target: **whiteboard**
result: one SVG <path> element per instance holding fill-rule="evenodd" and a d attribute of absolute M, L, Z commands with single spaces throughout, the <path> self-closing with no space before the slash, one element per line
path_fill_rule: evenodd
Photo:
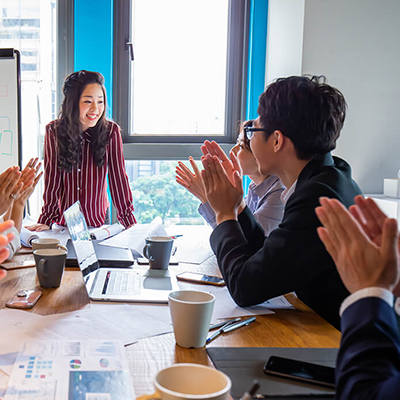
<path fill-rule="evenodd" d="M 18 50 L 10 49 L 0 49 L 0 174 L 9 167 L 17 165 L 21 166 L 21 109 L 20 105 L 21 91 L 20 66 L 20 55 Z"/>

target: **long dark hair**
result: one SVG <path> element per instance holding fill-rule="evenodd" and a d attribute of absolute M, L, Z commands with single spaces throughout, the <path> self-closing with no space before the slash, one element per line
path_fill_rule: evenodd
<path fill-rule="evenodd" d="M 95 126 L 88 129 L 91 133 L 91 148 L 94 160 L 97 166 L 101 167 L 104 163 L 109 130 L 109 122 L 105 119 L 106 105 L 106 92 L 104 86 L 104 78 L 100 73 L 83 70 L 70 74 L 65 80 L 63 88 L 64 98 L 61 107 L 57 128 L 58 162 L 58 169 L 70 172 L 80 164 L 82 155 L 81 142 L 81 128 L 79 110 L 79 102 L 82 94 L 86 86 L 90 84 L 96 83 L 100 85 L 102 89 L 104 97 L 104 111 L 101 117 Z"/>

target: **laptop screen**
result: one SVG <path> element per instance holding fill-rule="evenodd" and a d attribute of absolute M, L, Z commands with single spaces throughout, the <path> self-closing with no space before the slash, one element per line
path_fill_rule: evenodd
<path fill-rule="evenodd" d="M 86 283 L 86 277 L 89 273 L 98 269 L 99 268 L 99 264 L 88 229 L 86 221 L 81 209 L 80 202 L 78 201 L 64 211 L 64 215 L 70 235 L 75 251 L 79 267 L 83 274 Z"/>

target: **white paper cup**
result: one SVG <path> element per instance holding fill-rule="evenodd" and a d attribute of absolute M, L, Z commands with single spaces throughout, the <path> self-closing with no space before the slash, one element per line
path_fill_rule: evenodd
<path fill-rule="evenodd" d="M 162 400 L 189 400 L 187 399 L 198 400 L 202 399 L 211 400 L 227 400 L 229 397 L 229 392 L 231 388 L 231 380 L 226 374 L 213 368 L 197 364 L 191 364 L 184 363 L 180 364 L 175 364 L 158 372 L 155 378 L 154 384 L 157 392 L 160 396 Z"/>
<path fill-rule="evenodd" d="M 190 348 L 200 348 L 204 346 L 207 338 L 215 300 L 215 296 L 209 293 L 191 290 L 183 290 L 170 293 L 169 298 L 169 305 L 176 343 L 181 347 Z"/>

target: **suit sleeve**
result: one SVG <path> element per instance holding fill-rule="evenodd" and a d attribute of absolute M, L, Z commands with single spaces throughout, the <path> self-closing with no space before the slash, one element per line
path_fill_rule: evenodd
<path fill-rule="evenodd" d="M 38 223 L 51 226 L 53 222 L 58 222 L 60 219 L 59 200 L 61 195 L 62 175 L 58 168 L 56 135 L 53 126 L 49 124 L 46 127 L 46 132 L 44 144 L 44 191 L 43 198 L 44 206 L 43 204 L 41 215 L 39 216 Z"/>
<path fill-rule="evenodd" d="M 217 256 L 218 264 L 230 293 L 235 302 L 240 306 L 244 307 L 259 304 L 271 298 L 293 291 L 304 288 L 310 280 L 325 272 L 328 268 L 332 268 L 332 261 L 318 237 L 316 229 L 320 224 L 315 212 L 315 207 L 319 205 L 319 196 L 325 196 L 333 198 L 338 198 L 336 193 L 327 187 L 319 184 L 313 184 L 294 193 L 286 205 L 284 219 L 277 229 L 273 230 L 266 239 L 262 229 L 258 224 L 247 207 L 239 216 L 238 221 L 231 220 L 221 223 L 213 232 L 210 239 L 212 248 Z"/>
<path fill-rule="evenodd" d="M 341 325 L 342 333 L 341 345 L 338 356 L 336 368 L 336 391 L 338 399 L 372 399 L 383 400 L 398 399 L 400 392 L 400 345 L 398 327 L 393 308 L 380 298 L 370 297 L 360 300 L 348 307 L 342 315 Z"/>
<path fill-rule="evenodd" d="M 129 185 L 129 181 L 125 169 L 125 165 L 124 161 L 122 140 L 119 127 L 115 124 L 112 129 L 110 137 L 108 161 L 109 171 L 109 178 L 110 190 L 113 202 L 117 210 L 117 218 L 124 227 L 128 227 L 136 223 L 136 220 L 133 213 L 134 210 L 132 193 Z"/>

